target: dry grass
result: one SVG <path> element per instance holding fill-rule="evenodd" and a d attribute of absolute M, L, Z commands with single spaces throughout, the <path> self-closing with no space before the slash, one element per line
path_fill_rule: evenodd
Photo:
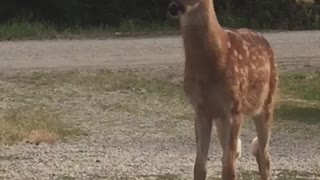
<path fill-rule="evenodd" d="M 20 106 L 22 107 L 10 108 L 6 108 L 0 112 L 0 125 L 1 123 L 0 132 L 0 143 L 11 144 L 20 141 L 33 144 L 48 143 L 52 144 L 59 139 L 73 134 L 78 132 L 78 130 L 72 128 L 60 119 L 59 115 L 52 112 L 48 109 L 42 107 L 32 106 Z"/>
<path fill-rule="evenodd" d="M 180 121 L 192 119 L 193 112 L 183 93 L 181 81 L 175 81 L 180 73 L 172 73 L 176 70 L 161 70 L 161 71 L 145 70 L 139 71 L 126 69 L 114 71 L 107 70 L 87 71 L 47 72 L 20 73 L 12 75 L 3 75 L 0 79 L 0 98 L 2 101 L 0 104 L 0 142 L 5 143 L 13 143 L 19 141 L 27 141 L 33 143 L 45 142 L 52 143 L 59 139 L 70 136 L 81 134 L 78 128 L 73 126 L 81 116 L 78 109 L 85 105 L 89 111 L 93 111 L 97 114 L 108 112 L 125 113 L 129 113 L 133 116 L 142 116 L 155 119 L 154 122 L 158 129 L 169 126 L 172 129 L 164 128 L 169 132 L 179 131 L 179 127 L 174 124 Z M 281 101 L 277 109 L 277 119 L 313 123 L 318 123 L 320 118 L 320 104 L 319 89 L 320 73 L 311 73 L 307 74 L 285 74 L 281 76 L 280 87 L 282 96 Z M 111 118 L 107 123 L 112 124 L 116 123 Z M 170 119 L 170 121 L 158 120 L 161 119 Z M 66 117 L 72 117 L 76 119 L 69 119 Z M 94 97 L 106 97 L 98 99 Z"/>
<path fill-rule="evenodd" d="M 134 115 L 145 116 L 155 116 L 162 115 L 169 116 L 175 119 L 184 119 L 189 118 L 190 113 L 188 105 L 185 101 L 183 93 L 179 86 L 160 79 L 152 79 L 144 77 L 134 71 L 129 71 L 125 70 L 116 72 L 112 72 L 108 70 L 99 70 L 97 71 L 43 72 L 20 73 L 9 75 L 2 75 L 0 78 L 0 99 L 4 99 L 0 104 L 0 125 L 0 142 L 10 144 L 22 141 L 25 142 L 36 143 L 43 142 L 52 143 L 60 139 L 71 136 L 84 134 L 78 127 L 73 127 L 82 117 L 81 113 L 91 111 L 98 115 L 107 111 L 123 113 L 127 112 Z M 96 99 L 97 96 L 107 97 L 104 99 Z M 108 124 L 114 124 L 114 120 L 110 119 Z M 157 124 L 163 126 L 162 121 Z M 111 99 L 115 99 L 113 103 Z M 74 119 L 67 119 L 71 117 Z"/>
<path fill-rule="evenodd" d="M 126 98 L 113 106 L 109 106 L 103 102 L 99 104 L 102 109 L 107 109 L 112 108 L 113 110 L 126 111 L 132 113 L 152 114 L 165 113 L 174 117 L 180 117 L 182 118 L 190 114 L 189 104 L 186 101 L 180 84 L 171 83 L 170 80 L 161 78 L 154 78 L 154 76 L 149 74 L 144 76 L 140 72 L 132 70 L 121 70 L 117 71 L 103 70 L 99 70 L 92 72 L 85 72 L 81 71 L 46 73 L 40 72 L 36 72 L 8 79 L 12 83 L 18 83 L 23 86 L 27 86 L 33 89 L 43 88 L 50 89 L 54 89 L 60 96 L 79 97 L 92 97 L 96 95 L 115 93 Z"/>
<path fill-rule="evenodd" d="M 47 129 L 39 129 L 37 130 L 33 130 L 27 135 L 23 141 L 23 142 L 28 143 L 35 144 L 39 144 L 43 142 L 50 144 L 52 144 L 58 140 L 59 139 L 59 135 L 55 132 L 51 131 Z"/>

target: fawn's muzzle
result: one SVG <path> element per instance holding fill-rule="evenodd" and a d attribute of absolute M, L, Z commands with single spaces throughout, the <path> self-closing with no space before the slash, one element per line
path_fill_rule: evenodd
<path fill-rule="evenodd" d="M 168 8 L 168 14 L 173 18 L 179 18 L 179 16 L 185 13 L 185 7 L 180 3 L 174 0 L 172 0 L 169 5 Z"/>

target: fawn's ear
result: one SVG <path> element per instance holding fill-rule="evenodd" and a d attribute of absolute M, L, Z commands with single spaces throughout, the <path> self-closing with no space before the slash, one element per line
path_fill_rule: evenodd
<path fill-rule="evenodd" d="M 193 11 L 197 8 L 199 7 L 200 3 L 201 2 L 197 2 L 197 3 L 191 5 L 187 5 L 186 8 L 186 13 L 189 13 Z"/>
<path fill-rule="evenodd" d="M 168 15 L 172 18 L 177 19 L 181 17 L 186 11 L 185 6 L 180 3 L 174 0 L 172 0 L 169 5 L 168 8 Z"/>

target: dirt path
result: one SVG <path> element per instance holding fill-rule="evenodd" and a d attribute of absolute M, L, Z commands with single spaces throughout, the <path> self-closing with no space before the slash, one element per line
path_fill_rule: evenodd
<path fill-rule="evenodd" d="M 177 64 L 183 61 L 183 55 L 181 38 L 174 36 L 169 37 L 153 38 L 141 38 L 137 39 L 131 38 L 99 40 L 58 40 L 34 41 L 0 42 L 0 71 L 18 69 L 59 68 L 57 69 L 88 67 L 117 67 L 151 65 L 151 66 L 158 65 Z M 289 32 L 265 33 L 266 38 L 270 41 L 274 48 L 279 64 L 282 69 L 288 69 L 304 67 L 320 68 L 320 31 L 299 31 L 297 32 Z"/>

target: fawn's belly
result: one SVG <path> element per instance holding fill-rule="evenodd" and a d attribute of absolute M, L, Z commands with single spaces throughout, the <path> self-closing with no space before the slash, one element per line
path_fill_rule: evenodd
<path fill-rule="evenodd" d="M 204 110 L 209 113 L 213 116 L 223 116 L 227 113 L 243 113 L 247 115 L 250 115 L 259 113 L 263 107 L 264 103 L 268 96 L 269 90 L 269 84 L 268 79 L 261 80 L 260 79 L 256 81 L 246 82 L 247 86 L 241 85 L 239 87 L 231 86 L 221 86 L 212 84 L 201 85 L 197 82 L 192 82 L 185 81 L 185 93 L 189 101 L 196 110 L 199 109 Z"/>

